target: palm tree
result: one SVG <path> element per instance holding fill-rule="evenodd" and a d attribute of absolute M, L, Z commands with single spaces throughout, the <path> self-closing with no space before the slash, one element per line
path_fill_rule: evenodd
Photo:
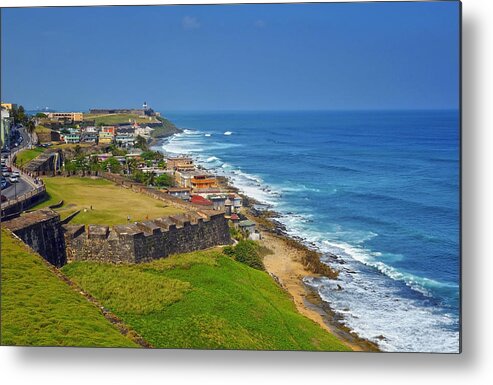
<path fill-rule="evenodd" d="M 150 172 L 146 174 L 146 184 L 149 185 L 153 185 L 155 181 L 155 174 L 154 172 Z"/>
<path fill-rule="evenodd" d="M 33 134 L 35 131 L 36 126 L 34 121 L 33 120 L 29 120 L 27 123 L 26 128 L 28 134 L 32 142 L 33 138 Z"/>
<path fill-rule="evenodd" d="M 97 156 L 91 156 L 89 162 L 89 169 L 90 171 L 95 173 L 96 177 L 97 176 L 99 171 L 101 171 L 101 164 Z"/>
<path fill-rule="evenodd" d="M 127 166 L 127 170 L 128 174 L 132 174 L 137 168 L 138 167 L 138 163 L 136 159 L 134 158 L 127 158 L 126 162 Z"/>

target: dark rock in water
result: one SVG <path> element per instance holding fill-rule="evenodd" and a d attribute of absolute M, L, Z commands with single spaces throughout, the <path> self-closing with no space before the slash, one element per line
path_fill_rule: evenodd
<path fill-rule="evenodd" d="M 377 335 L 379 336 L 375 336 L 374 338 L 379 340 L 382 341 L 387 341 L 387 337 L 386 339 L 383 335 Z"/>
<path fill-rule="evenodd" d="M 343 290 L 342 286 L 338 284 L 337 285 L 337 290 L 339 291 Z"/>

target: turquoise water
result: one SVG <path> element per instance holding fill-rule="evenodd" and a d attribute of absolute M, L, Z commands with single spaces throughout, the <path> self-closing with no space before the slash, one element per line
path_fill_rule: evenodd
<path fill-rule="evenodd" d="M 280 220 L 292 235 L 298 236 L 319 250 L 339 256 L 337 260 L 328 257 L 324 260 L 341 271 L 339 282 L 322 279 L 305 279 L 338 313 L 345 324 L 362 336 L 377 342 L 384 351 L 404 351 L 456 352 L 459 348 L 459 119 L 456 111 L 395 111 L 391 112 L 251 112 L 171 113 L 165 115 L 186 131 L 162 144 L 167 152 L 192 154 L 204 166 L 229 177 L 247 194 L 271 206 L 282 215 Z M 339 284 L 342 290 L 334 290 Z"/>

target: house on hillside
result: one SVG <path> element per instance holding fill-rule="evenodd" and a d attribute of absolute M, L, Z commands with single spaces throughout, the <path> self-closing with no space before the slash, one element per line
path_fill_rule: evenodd
<path fill-rule="evenodd" d="M 205 206 L 205 208 L 211 208 L 213 207 L 213 203 L 209 200 L 199 195 L 192 195 L 191 198 L 190 202 L 193 204 L 203 206 Z"/>
<path fill-rule="evenodd" d="M 169 188 L 167 189 L 167 193 L 172 196 L 179 198 L 185 201 L 189 201 L 190 199 L 190 194 L 191 192 L 189 188 L 184 188 L 176 187 L 174 188 Z"/>
<path fill-rule="evenodd" d="M 243 234 L 249 239 L 254 240 L 260 240 L 261 238 L 260 234 L 256 229 L 256 223 L 250 220 L 243 220 L 238 222 L 238 227 Z"/>
<path fill-rule="evenodd" d="M 81 135 L 80 142 L 85 143 L 97 143 L 98 139 L 98 136 L 96 132 L 82 132 Z"/>
<path fill-rule="evenodd" d="M 167 168 L 172 169 L 170 170 L 185 171 L 194 171 L 195 169 L 194 163 L 192 158 L 187 156 L 179 155 L 181 156 L 168 156 L 166 160 Z"/>
<path fill-rule="evenodd" d="M 81 139 L 81 135 L 80 132 L 75 132 L 71 133 L 63 135 L 63 140 L 68 144 L 75 144 L 80 143 Z"/>
<path fill-rule="evenodd" d="M 99 135 L 98 142 L 100 144 L 112 144 L 114 139 L 114 134 L 110 132 L 102 131 L 100 131 L 98 137 Z"/>
<path fill-rule="evenodd" d="M 133 134 L 122 133 L 118 133 L 115 137 L 115 142 L 118 146 L 127 148 L 128 147 L 133 147 L 135 143 L 135 138 Z"/>

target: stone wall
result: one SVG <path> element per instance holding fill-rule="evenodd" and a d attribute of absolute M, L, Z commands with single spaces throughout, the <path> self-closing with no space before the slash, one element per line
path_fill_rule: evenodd
<path fill-rule="evenodd" d="M 118 225 L 111 228 L 103 226 L 64 225 L 68 261 L 74 261 L 89 260 L 94 261 L 118 263 L 137 263 L 165 257 L 174 254 L 194 251 L 231 243 L 228 225 L 223 213 L 215 211 L 203 210 L 161 218 L 144 222 L 125 225 Z"/>
<path fill-rule="evenodd" d="M 45 200 L 47 196 L 46 189 L 44 185 L 42 185 L 27 193 L 18 196 L 17 199 L 13 199 L 6 202 L 1 205 L 1 218 L 5 218 L 12 215 L 18 214 L 25 210 L 27 210 Z"/>
<path fill-rule="evenodd" d="M 42 209 L 30 213 L 26 213 L 16 218 L 6 221 L 2 221 L 2 225 L 9 229 L 46 260 L 57 267 L 63 266 L 66 262 L 65 240 L 62 227 L 60 223 L 60 215 L 51 209 Z"/>

